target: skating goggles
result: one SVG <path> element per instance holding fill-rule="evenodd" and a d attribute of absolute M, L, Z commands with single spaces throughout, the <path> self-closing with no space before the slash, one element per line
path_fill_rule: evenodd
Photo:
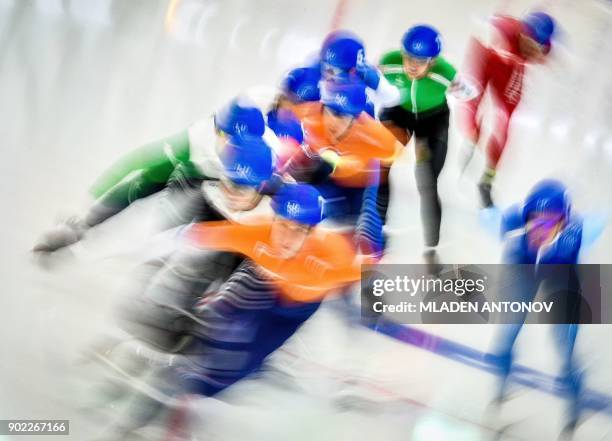
<path fill-rule="evenodd" d="M 345 70 L 331 65 L 327 63 L 322 63 L 321 69 L 323 78 L 326 79 L 345 79 L 349 77 L 350 71 Z"/>
<path fill-rule="evenodd" d="M 235 182 L 229 177 L 223 175 L 220 180 L 220 188 L 225 191 L 227 196 L 234 197 L 238 197 L 251 196 L 254 192 L 256 193 L 258 189 L 246 185 L 242 185 Z"/>
<path fill-rule="evenodd" d="M 333 116 L 339 118 L 354 118 L 354 116 L 340 111 L 331 107 L 327 106 L 324 106 L 324 109 L 328 112 Z"/>
<path fill-rule="evenodd" d="M 525 35 L 528 37 L 526 44 L 529 45 L 532 50 L 541 52 L 543 54 L 548 54 L 550 51 L 551 47 L 550 43 L 548 44 L 543 43 L 545 44 L 539 42 L 529 35 Z"/>
<path fill-rule="evenodd" d="M 217 124 L 215 119 L 214 123 L 214 127 L 215 133 L 218 137 L 224 138 L 226 138 L 228 137 L 227 133 L 220 129 Z"/>
<path fill-rule="evenodd" d="M 418 66 L 424 66 L 431 62 L 432 58 L 431 57 L 427 58 L 420 58 L 414 57 L 409 54 L 405 52 L 403 52 L 403 56 L 405 61 L 406 61 L 410 64 Z"/>
<path fill-rule="evenodd" d="M 528 230 L 531 232 L 536 232 L 540 234 L 551 233 L 556 229 L 558 229 L 562 223 L 564 219 L 564 215 L 557 213 L 537 213 L 529 219 L 528 224 Z"/>

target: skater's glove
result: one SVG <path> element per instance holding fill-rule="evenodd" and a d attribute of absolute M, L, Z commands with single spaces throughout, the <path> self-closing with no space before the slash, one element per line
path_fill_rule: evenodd
<path fill-rule="evenodd" d="M 333 170 L 335 170 L 340 162 L 341 158 L 339 154 L 335 151 L 331 149 L 327 149 L 323 151 L 322 151 L 320 155 L 321 158 L 332 166 Z"/>
<path fill-rule="evenodd" d="M 478 97 L 481 93 L 479 87 L 473 82 L 464 77 L 457 76 L 451 83 L 446 92 L 446 95 L 455 99 L 459 101 L 469 101 Z"/>
<path fill-rule="evenodd" d="M 356 71 L 359 76 L 364 82 L 367 87 L 374 90 L 378 88 L 380 81 L 380 74 L 377 69 L 373 66 L 368 64 L 357 65 Z"/>
<path fill-rule="evenodd" d="M 273 195 L 277 193 L 284 184 L 283 176 L 277 174 L 273 174 L 270 179 L 266 181 L 262 184 L 258 190 L 258 193 L 262 195 Z"/>
<path fill-rule="evenodd" d="M 36 243 L 32 249 L 33 252 L 38 253 L 50 253 L 72 245 L 82 239 L 89 226 L 81 219 L 76 217 L 72 217 L 67 219 L 66 219 L 42 235 L 42 236 Z"/>

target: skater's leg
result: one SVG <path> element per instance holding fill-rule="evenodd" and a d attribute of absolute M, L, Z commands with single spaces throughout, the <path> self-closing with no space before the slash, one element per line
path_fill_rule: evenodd
<path fill-rule="evenodd" d="M 407 145 L 411 138 L 412 134 L 412 128 L 414 124 L 414 116 L 400 106 L 385 109 L 380 113 L 379 118 L 381 122 L 396 138 L 402 145 Z M 390 167 L 383 165 L 380 172 L 380 184 L 378 188 L 377 206 L 383 225 L 386 224 L 388 207 L 390 200 L 390 186 L 389 179 Z"/>
<path fill-rule="evenodd" d="M 553 274 L 559 281 L 551 286 L 560 298 L 564 311 L 557 321 L 562 323 L 554 325 L 554 335 L 562 360 L 562 366 L 560 374 L 564 381 L 568 393 L 569 409 L 568 416 L 564 430 L 568 432 L 573 431 L 580 417 L 580 398 L 583 380 L 581 370 L 574 354 L 574 350 L 578 333 L 582 300 L 580 279 L 575 265 L 555 265 Z"/>
<path fill-rule="evenodd" d="M 481 205 L 485 208 L 494 206 L 491 194 L 492 186 L 496 173 L 497 167 L 507 143 L 510 121 L 514 108 L 508 108 L 500 103 L 495 106 L 495 113 L 493 131 L 487 143 L 486 150 L 487 160 L 485 170 L 479 182 L 478 187 L 481 199 Z"/>
<path fill-rule="evenodd" d="M 439 240 L 439 233 L 441 221 L 441 206 L 437 190 L 437 182 L 431 160 L 431 152 L 425 139 L 416 139 L 416 158 L 415 175 L 420 198 L 419 198 L 421 221 L 423 230 L 425 250 L 424 251 L 424 257 L 428 273 L 433 274 L 438 273 L 441 267 L 439 263 L 436 250 Z"/>
<path fill-rule="evenodd" d="M 415 175 L 420 198 L 420 209 L 424 235 L 425 252 L 424 256 L 430 273 L 436 273 L 439 268 L 436 249 L 439 243 L 442 212 L 442 208 L 438 190 L 438 178 L 443 168 L 447 153 L 449 113 L 446 111 L 432 117 L 417 128 L 416 149 L 416 162 Z"/>
<path fill-rule="evenodd" d="M 430 186 L 424 190 L 427 196 L 428 201 L 430 220 L 429 227 L 426 227 L 425 242 L 426 246 L 435 247 L 438 245 L 442 212 L 442 208 L 438 190 L 438 178 L 444 166 L 447 154 L 448 144 L 448 131 L 449 117 L 448 112 L 436 117 L 426 141 L 428 146 L 431 177 Z"/>
<path fill-rule="evenodd" d="M 388 208 L 390 200 L 390 185 L 388 180 L 390 171 L 389 167 L 381 165 L 380 173 L 381 181 L 377 188 L 376 207 L 383 225 L 386 224 Z"/>
<path fill-rule="evenodd" d="M 383 222 L 380 216 L 377 203 L 380 184 L 380 173 L 372 173 L 368 185 L 362 192 L 358 200 L 355 202 L 359 204 L 359 216 L 355 228 L 355 239 L 361 253 L 373 256 L 381 256 L 385 246 L 385 239 L 383 235 Z M 371 168 L 375 169 L 379 165 L 373 163 Z"/>
<path fill-rule="evenodd" d="M 494 361 L 497 366 L 501 378 L 495 398 L 496 403 L 500 403 L 505 396 L 513 359 L 514 346 L 526 318 L 527 312 L 519 312 L 505 316 L 504 324 L 497 325 L 498 331 L 495 342 Z M 539 283 L 534 274 L 534 267 L 530 265 L 522 265 L 509 264 L 503 265 L 497 288 L 499 292 L 504 292 L 504 299 L 509 301 L 526 302 L 532 301 L 538 290 Z"/>
<path fill-rule="evenodd" d="M 565 325 L 555 325 L 554 332 L 559 349 L 562 356 L 563 363 L 561 373 L 567 388 L 569 404 L 568 426 L 574 427 L 579 418 L 580 410 L 580 394 L 582 387 L 582 374 L 574 355 L 574 350 L 579 328 L 578 324 L 569 324 Z"/>

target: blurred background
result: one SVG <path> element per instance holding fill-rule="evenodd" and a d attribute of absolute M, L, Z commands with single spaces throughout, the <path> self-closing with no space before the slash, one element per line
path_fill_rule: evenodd
<path fill-rule="evenodd" d="M 70 418 L 72 440 L 94 439 L 105 423 L 83 412 L 82 398 L 90 393 L 80 354 L 109 324 L 112 306 L 136 263 L 142 260 L 147 237 L 147 201 L 113 220 L 80 249 L 78 259 L 46 269 L 35 264 L 28 252 L 37 236 L 60 215 L 81 207 L 91 182 L 116 159 L 131 148 L 181 130 L 247 88 L 278 85 L 282 74 L 316 53 L 325 35 L 334 27 L 352 29 L 365 40 L 367 59 L 374 63 L 383 52 L 398 47 L 403 32 L 414 23 L 430 23 L 442 31 L 444 56 L 458 67 L 463 63 L 468 38 L 479 31 L 493 12 L 520 15 L 532 9 L 544 9 L 556 18 L 560 26 L 559 41 L 550 64 L 528 69 L 523 101 L 512 123 L 509 148 L 499 172 L 498 199 L 502 207 L 523 199 L 530 186 L 543 177 L 559 177 L 569 186 L 577 210 L 606 217 L 612 205 L 612 76 L 612 5 L 609 1 L 445 0 L 418 1 L 370 0 L 312 0 L 301 2 L 275 0 L 0 0 L 0 129 L 3 157 L 0 168 L 2 214 L 0 324 L 0 418 Z M 435 440 L 494 440 L 499 427 L 510 427 L 501 439 L 556 439 L 565 401 L 550 391 L 560 362 L 547 327 L 532 325 L 519 337 L 519 363 L 526 367 L 526 388 L 493 423 L 486 415 L 495 378 L 479 366 L 462 361 L 466 349 L 483 353 L 490 349 L 493 329 L 487 326 L 421 325 L 432 343 L 416 345 L 370 331 L 349 328 L 332 303 L 323 308 L 270 362 L 272 374 L 241 383 L 219 401 L 202 402 L 202 439 Z M 445 209 L 440 256 L 447 263 L 498 263 L 501 246 L 478 217 L 475 185 L 484 160 L 478 157 L 460 180 L 457 162 L 459 135 L 451 127 L 450 146 L 440 191 Z M 585 369 L 589 396 L 597 405 L 575 435 L 577 440 L 612 440 L 612 355 L 610 326 L 593 325 L 582 328 L 576 349 Z M 414 156 L 408 148 L 392 169 L 394 192 L 387 229 L 391 237 L 389 259 L 398 262 L 420 262 L 422 247 L 417 192 L 412 171 Z M 612 237 L 609 228 L 582 256 L 585 263 L 612 263 Z M 439 338 L 457 345 L 450 355 L 434 351 Z M 348 396 L 351 406 L 341 405 Z"/>

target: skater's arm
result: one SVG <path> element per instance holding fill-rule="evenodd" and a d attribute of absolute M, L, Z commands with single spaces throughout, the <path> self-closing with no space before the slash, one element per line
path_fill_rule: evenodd
<path fill-rule="evenodd" d="M 480 105 L 489 80 L 488 70 L 489 56 L 489 51 L 477 38 L 472 38 L 468 46 L 467 59 L 465 66 L 461 73 L 456 78 L 454 88 L 469 90 L 467 99 L 460 102 L 458 106 L 459 126 L 465 137 L 469 139 L 473 144 L 476 144 L 480 135 L 480 125 L 478 119 L 478 110 Z"/>
<path fill-rule="evenodd" d="M 360 156 L 365 162 L 375 159 L 389 165 L 395 160 L 401 151 L 403 146 L 398 142 L 396 138 L 384 125 L 367 115 L 360 116 L 361 130 L 356 131 L 358 139 L 354 146 L 351 150 L 356 156 Z"/>
<path fill-rule="evenodd" d="M 129 180 L 139 173 L 138 179 L 148 186 L 156 184 L 165 184 L 170 176 L 177 162 L 182 162 L 189 159 L 189 141 L 187 129 L 172 136 L 142 146 L 130 152 L 118 160 L 97 179 L 90 189 L 90 193 L 97 199 L 114 190 L 116 186 L 124 181 Z"/>
<path fill-rule="evenodd" d="M 401 101 L 401 95 L 400 90 L 389 82 L 385 77 L 381 75 L 379 84 L 376 90 L 375 99 L 377 104 L 382 107 L 391 107 L 399 105 Z"/>
<path fill-rule="evenodd" d="M 407 90 L 402 55 L 400 51 L 397 50 L 384 53 L 379 60 L 379 69 L 382 74 L 379 86 L 381 99 L 376 103 L 382 108 L 389 108 L 401 105 L 409 96 L 409 90 Z"/>
<path fill-rule="evenodd" d="M 255 225 L 250 225 L 238 224 L 226 221 L 203 222 L 189 227 L 184 234 L 189 244 L 199 248 L 239 253 L 245 255 L 251 255 L 253 247 L 258 241 L 265 241 L 269 235 L 269 231 L 270 227 L 263 221 Z"/>
<path fill-rule="evenodd" d="M 281 294 L 287 299 L 294 302 L 313 302 L 320 301 L 328 295 L 337 291 L 342 288 L 357 282 L 361 279 L 361 266 L 362 260 L 356 258 L 357 254 L 354 245 L 350 239 L 341 234 L 326 232 L 319 239 L 318 250 L 311 255 L 302 257 L 302 273 L 293 277 L 282 278 L 274 277 L 275 282 L 281 289 Z"/>
<path fill-rule="evenodd" d="M 455 78 L 457 74 L 457 71 L 455 67 L 443 57 L 438 57 L 435 63 L 435 73 L 436 73 L 444 78 L 449 82 L 452 82 Z"/>
<path fill-rule="evenodd" d="M 335 165 L 332 161 L 328 160 L 314 152 L 304 149 L 300 149 L 287 161 L 282 171 L 285 174 L 300 182 L 306 181 L 312 184 L 317 184 L 326 181 L 333 172 Z"/>
<path fill-rule="evenodd" d="M 321 157 L 325 162 L 329 164 L 332 169 L 331 177 L 342 179 L 358 176 L 356 175 L 363 174 L 366 170 L 366 161 L 359 157 L 354 155 L 340 155 L 332 149 L 328 149 L 321 152 Z"/>
<path fill-rule="evenodd" d="M 358 69 L 358 73 L 360 74 L 366 85 L 370 89 L 374 92 L 372 98 L 376 105 L 384 107 L 391 107 L 399 105 L 401 96 L 398 88 L 391 84 L 383 74 L 375 67 L 371 65 L 366 65 Z"/>

